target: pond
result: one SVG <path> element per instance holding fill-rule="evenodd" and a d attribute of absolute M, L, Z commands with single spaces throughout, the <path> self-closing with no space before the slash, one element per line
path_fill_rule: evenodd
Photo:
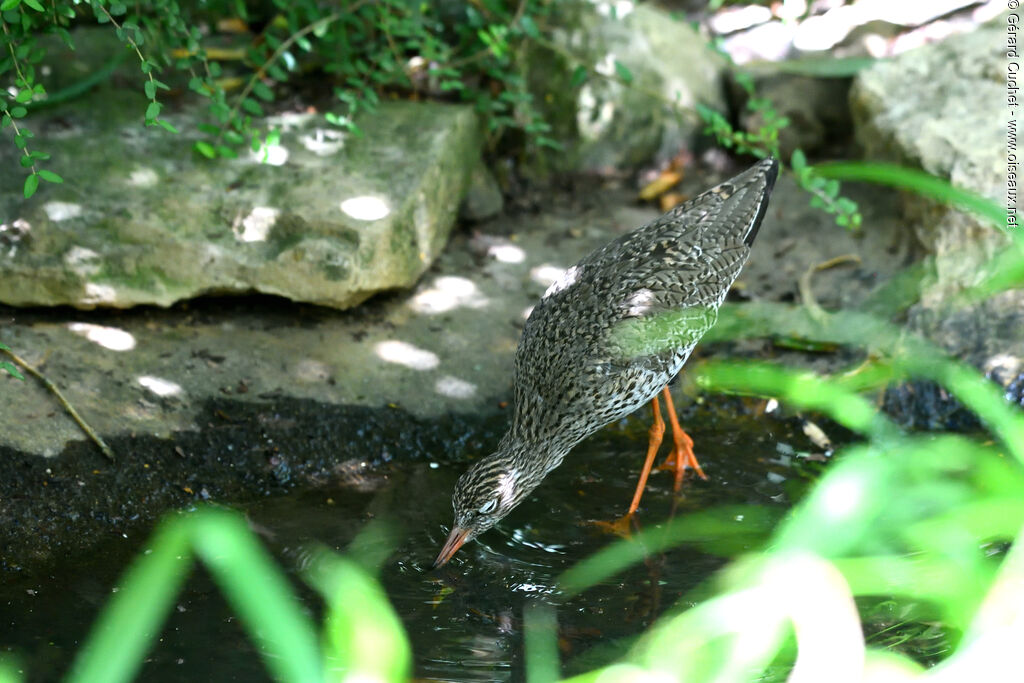
<path fill-rule="evenodd" d="M 466 464 L 463 453 L 443 453 L 411 462 L 397 458 L 389 466 L 352 479 L 345 488 L 320 488 L 262 500 L 245 508 L 253 528 L 294 578 L 313 541 L 342 550 L 371 519 L 386 520 L 397 532 L 397 546 L 381 566 L 380 577 L 411 638 L 417 679 L 462 681 L 518 680 L 522 678 L 522 613 L 527 602 L 539 599 L 557 605 L 560 650 L 566 673 L 584 671 L 611 658 L 655 620 L 724 564 L 724 557 L 685 546 L 647 557 L 646 561 L 569 600 L 559 596 L 558 575 L 615 540 L 591 522 L 619 517 L 628 506 L 645 449 L 647 412 L 643 411 L 585 440 L 505 522 L 461 550 L 449 565 L 437 571 L 430 568 L 451 523 L 450 494 Z M 795 421 L 747 417 L 739 400 L 721 399 L 730 410 L 696 408 L 687 423 L 709 481 L 687 477 L 681 498 L 673 496 L 671 472 L 653 474 L 638 519 L 643 528 L 656 527 L 670 517 L 726 504 L 749 504 L 780 509 L 787 504 L 787 488 L 802 478 L 779 449 L 809 447 L 804 437 L 793 430 Z M 21 577 L 0 588 L 4 612 L 0 643 L 26 665 L 30 680 L 54 680 L 66 670 L 99 609 L 131 556 L 101 546 L 88 560 L 52 570 L 45 576 Z M 211 680 L 269 680 L 263 664 L 214 583 L 201 568 L 190 577 L 140 675 L 146 681 Z M 294 579 L 310 613 L 320 612 L 319 598 Z"/>

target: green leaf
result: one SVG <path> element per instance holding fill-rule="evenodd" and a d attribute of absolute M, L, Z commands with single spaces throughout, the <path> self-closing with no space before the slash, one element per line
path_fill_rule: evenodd
<path fill-rule="evenodd" d="M 153 121 L 157 119 L 161 110 L 162 106 L 158 101 L 152 101 L 147 108 L 145 113 L 145 117 L 146 121 Z"/>
<path fill-rule="evenodd" d="M 20 157 L 20 165 L 25 168 L 31 167 L 34 163 L 34 159 L 31 155 L 27 154 Z"/>
<path fill-rule="evenodd" d="M 38 174 L 42 180 L 53 183 L 59 184 L 64 182 L 62 177 L 54 172 L 44 169 L 38 170 Z"/>
<path fill-rule="evenodd" d="M 24 135 L 18 134 L 15 137 L 15 144 L 18 149 L 24 149 L 27 143 L 27 140 Z"/>
<path fill-rule="evenodd" d="M 18 369 L 13 363 L 6 361 L 0 361 L 0 369 L 4 370 L 9 374 L 16 379 L 23 381 L 26 379 L 24 377 Z"/>
<path fill-rule="evenodd" d="M 266 67 L 267 74 L 276 81 L 283 82 L 288 80 L 288 75 L 282 68 L 275 63 Z"/>
<path fill-rule="evenodd" d="M 570 88 L 577 88 L 585 83 L 589 74 L 588 70 L 584 66 L 580 65 L 574 69 L 570 79 Z"/>
<path fill-rule="evenodd" d="M 252 91 L 256 96 L 265 101 L 270 102 L 274 100 L 274 96 L 273 92 L 266 84 L 261 81 L 257 80 L 254 84 Z"/>
<path fill-rule="evenodd" d="M 807 166 L 807 162 L 805 154 L 802 150 L 798 148 L 793 151 L 790 162 L 793 170 L 798 171 L 806 167 Z"/>
<path fill-rule="evenodd" d="M 10 112 L 10 116 L 14 118 L 20 118 L 24 117 L 27 113 L 27 108 L 19 106 L 11 108 Z"/>
<path fill-rule="evenodd" d="M 242 109 L 254 116 L 263 116 L 263 109 L 256 101 L 249 97 L 246 97 L 241 104 Z"/>
<path fill-rule="evenodd" d="M 535 39 L 540 37 L 540 33 L 534 21 L 528 14 L 524 14 L 520 20 L 520 24 L 525 34 L 531 38 Z"/>
<path fill-rule="evenodd" d="M 33 91 L 30 89 L 22 89 L 16 94 L 15 101 L 23 104 L 28 102 L 32 99 L 33 95 Z"/>
<path fill-rule="evenodd" d="M 144 83 L 144 91 L 147 98 L 151 100 L 154 100 L 156 96 L 156 86 L 154 82 L 150 80 Z"/>
<path fill-rule="evenodd" d="M 0 11 L 7 11 L 16 8 L 21 4 L 21 0 L 4 0 L 0 5 Z"/>
<path fill-rule="evenodd" d="M 627 84 L 632 83 L 633 79 L 633 74 L 626 66 L 616 59 L 614 65 L 615 70 L 620 79 Z"/>
<path fill-rule="evenodd" d="M 194 144 L 194 149 L 204 156 L 210 159 L 214 159 L 217 157 L 217 153 L 214 147 L 210 143 L 203 141 L 196 141 Z"/>
<path fill-rule="evenodd" d="M 34 10 L 38 12 L 45 12 L 44 7 L 36 0 L 22 0 L 23 4 L 27 5 Z"/>
<path fill-rule="evenodd" d="M 24 198 L 31 198 L 35 193 L 39 184 L 39 176 L 34 173 L 26 177 L 23 190 Z"/>
<path fill-rule="evenodd" d="M 171 133 L 178 134 L 179 132 L 174 126 L 165 120 L 160 119 L 156 120 L 157 124 L 166 130 Z"/>

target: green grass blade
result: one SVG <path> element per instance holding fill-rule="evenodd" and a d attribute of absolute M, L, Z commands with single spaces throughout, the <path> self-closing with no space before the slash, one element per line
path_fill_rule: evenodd
<path fill-rule="evenodd" d="M 327 615 L 325 621 L 325 649 L 327 680 L 406 681 L 410 675 L 412 661 L 411 648 L 401 622 L 380 584 L 359 565 L 326 550 L 321 550 L 314 558 L 304 576 L 310 584 L 317 588 L 327 602 Z"/>
<path fill-rule="evenodd" d="M 1006 230 L 1006 210 L 995 202 L 969 191 L 954 186 L 949 182 L 921 170 L 888 163 L 874 162 L 831 162 L 812 167 L 815 173 L 823 177 L 846 181 L 862 181 L 885 185 L 914 192 L 922 196 L 949 203 L 978 215 L 1002 230 Z"/>
<path fill-rule="evenodd" d="M 730 554 L 749 551 L 760 544 L 774 527 L 782 511 L 777 509 L 755 506 L 725 506 L 699 512 L 672 521 L 663 528 L 649 529 L 611 544 L 565 571 L 557 581 L 564 595 L 570 597 L 611 577 L 651 555 L 685 543 L 703 544 L 711 542 L 717 545 L 724 539 L 731 539 Z"/>
<path fill-rule="evenodd" d="M 738 392 L 770 395 L 801 408 L 823 412 L 843 426 L 876 439 L 897 439 L 900 433 L 897 426 L 878 412 L 870 402 L 836 384 L 811 373 L 763 363 L 747 363 L 715 362 L 701 366 L 693 377 L 698 386 L 713 391 Z"/>
<path fill-rule="evenodd" d="M 553 683 L 560 680 L 560 662 L 558 648 L 558 633 L 556 612 L 552 606 L 532 603 L 524 608 L 524 640 L 526 679 L 527 683 Z"/>
<path fill-rule="evenodd" d="M 765 74 L 770 75 L 781 73 L 819 78 L 849 78 L 879 62 L 879 58 L 869 57 L 847 57 L 825 58 L 816 55 L 812 57 L 789 59 L 778 61 L 752 61 L 743 65 L 742 70 L 749 72 L 753 75 Z"/>
<path fill-rule="evenodd" d="M 184 518 L 176 518 L 162 524 L 152 539 L 149 552 L 137 558 L 125 575 L 119 590 L 106 605 L 74 662 L 68 680 L 72 683 L 118 683 L 132 680 L 144 660 L 146 653 L 156 637 L 191 566 L 191 556 Z"/>
<path fill-rule="evenodd" d="M 0 683 L 21 683 L 24 679 L 24 671 L 15 658 L 8 656 L 0 656 Z"/>
<path fill-rule="evenodd" d="M 251 638 L 261 646 L 267 667 L 277 680 L 298 683 L 323 682 L 323 675 L 318 638 L 312 621 L 307 617 L 286 578 L 240 516 L 228 511 L 206 508 L 188 517 L 190 537 L 197 556 L 202 560 L 226 596 Z"/>
<path fill-rule="evenodd" d="M 763 302 L 724 307 L 720 312 L 719 324 L 707 336 L 716 340 L 735 339 L 775 335 L 799 337 L 859 347 L 885 357 L 899 375 L 924 377 L 944 385 L 969 409 L 977 414 L 1020 462 L 1024 464 L 1024 415 L 1006 403 L 997 385 L 983 377 L 978 371 L 945 355 L 932 344 L 895 326 L 865 314 L 847 311 L 833 313 L 821 318 L 814 317 L 802 307 Z"/>

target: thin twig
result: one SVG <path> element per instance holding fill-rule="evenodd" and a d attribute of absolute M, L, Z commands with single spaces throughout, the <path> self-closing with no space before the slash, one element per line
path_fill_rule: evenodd
<path fill-rule="evenodd" d="M 846 263 L 861 263 L 861 258 L 856 254 L 845 254 L 827 260 L 823 262 L 809 267 L 800 278 L 798 284 L 802 302 L 812 316 L 819 320 L 825 315 L 825 311 L 818 304 L 813 292 L 812 283 L 813 276 L 816 272 L 828 269 Z"/>
<path fill-rule="evenodd" d="M 52 393 L 70 416 L 82 430 L 99 448 L 106 457 L 113 462 L 116 462 L 116 456 L 112 450 L 101 437 L 97 434 L 63 395 L 57 387 L 36 368 L 7 348 L 0 348 L 0 352 L 4 353 L 26 372 L 34 376 Z"/>

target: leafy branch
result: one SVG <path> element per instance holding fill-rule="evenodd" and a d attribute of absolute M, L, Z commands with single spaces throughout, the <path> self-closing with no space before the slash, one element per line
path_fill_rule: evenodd
<path fill-rule="evenodd" d="M 770 99 L 756 97 L 755 88 L 751 77 L 744 73 L 736 73 L 736 79 L 748 94 L 746 108 L 750 111 L 761 115 L 762 125 L 754 132 L 736 130 L 722 114 L 708 107 L 698 104 L 696 109 L 706 124 L 705 132 L 714 136 L 723 147 L 761 158 L 769 156 L 781 159 L 779 137 L 780 131 L 790 125 L 790 120 L 778 113 Z M 838 225 L 856 230 L 863 223 L 857 202 L 840 195 L 840 184 L 838 180 L 824 178 L 808 165 L 805 153 L 797 148 L 792 154 L 789 165 L 794 177 L 801 188 L 811 195 L 810 205 L 834 216 Z"/>
<path fill-rule="evenodd" d="M 23 194 L 26 199 L 31 197 L 37 190 L 40 180 L 56 183 L 64 182 L 58 174 L 46 169 L 37 168 L 37 162 L 48 160 L 51 156 L 44 152 L 28 150 L 28 141 L 34 136 L 30 129 L 18 125 L 17 120 L 23 118 L 27 113 L 27 105 L 37 95 L 45 95 L 45 90 L 42 85 L 34 83 L 34 69 L 30 70 L 32 62 L 42 58 L 38 51 L 33 51 L 34 41 L 30 39 L 24 42 L 16 48 L 7 21 L 0 17 L 0 21 L 10 56 L 10 64 L 14 68 L 16 77 L 15 82 L 17 91 L 13 96 L 13 105 L 9 105 L 7 100 L 0 99 L 0 128 L 12 127 L 16 147 L 21 151 L 20 165 L 31 170 L 23 185 Z M 0 10 L 5 12 L 16 8 L 24 1 L 25 5 L 38 12 L 44 11 L 36 0 L 5 0 L 0 6 Z M 24 69 L 21 59 L 29 59 L 28 67 Z"/>

